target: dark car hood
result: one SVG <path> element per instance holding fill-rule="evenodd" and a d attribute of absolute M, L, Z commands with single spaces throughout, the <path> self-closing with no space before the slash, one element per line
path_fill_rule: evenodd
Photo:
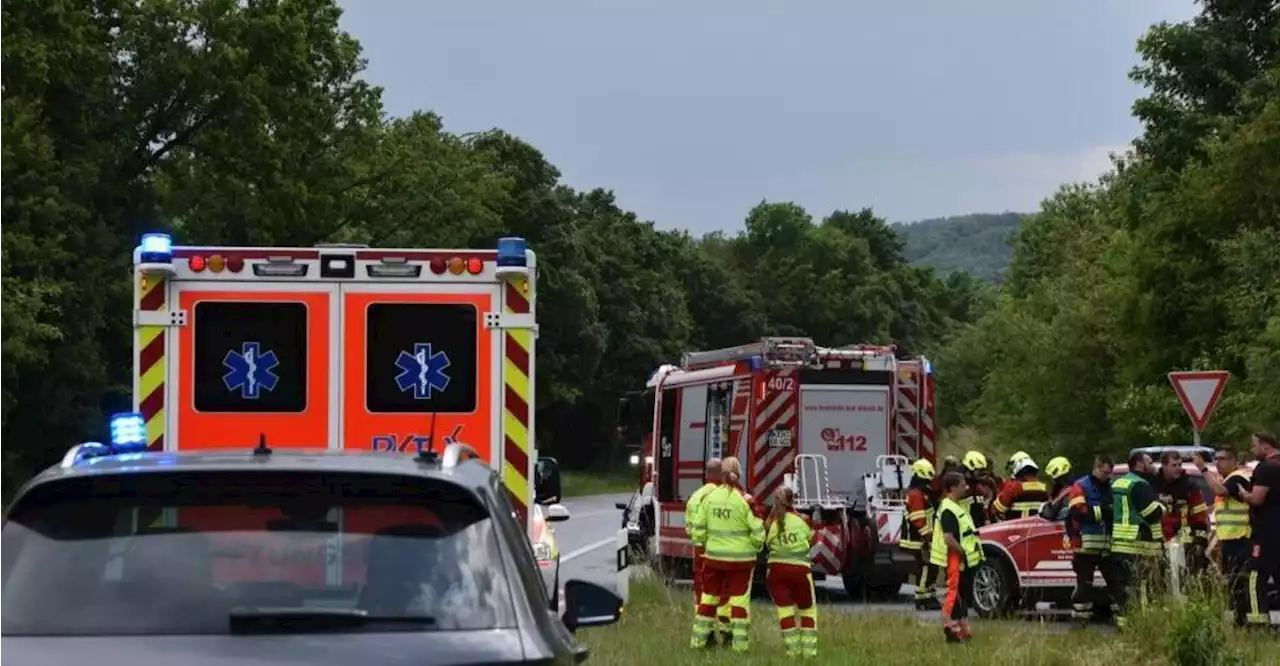
<path fill-rule="evenodd" d="M 190 666 L 267 666 L 286 665 L 309 666 L 442 666 L 446 665 L 523 663 L 523 652 L 519 631 L 512 630 L 336 634 L 176 636 L 64 637 L 7 637 L 11 666 Z"/>

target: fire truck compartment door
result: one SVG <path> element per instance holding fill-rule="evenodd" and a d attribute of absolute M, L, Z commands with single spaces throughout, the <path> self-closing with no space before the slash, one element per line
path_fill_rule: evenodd
<path fill-rule="evenodd" d="M 264 434 L 271 448 L 331 448 L 337 444 L 336 391 L 331 391 L 336 379 L 337 286 L 332 284 L 267 282 L 259 283 L 190 281 L 172 284 L 178 309 L 188 312 L 186 324 L 175 328 L 178 344 L 171 346 L 170 385 L 177 387 L 176 400 L 167 406 L 167 431 L 177 436 L 169 438 L 165 448 L 186 450 L 242 447 L 249 451 Z"/>
<path fill-rule="evenodd" d="M 439 452 L 453 440 L 472 446 L 480 456 L 495 466 L 503 449 L 493 441 L 502 433 L 499 423 L 503 385 L 500 372 L 502 330 L 487 328 L 485 314 L 501 311 L 500 286 L 493 283 L 433 285 L 431 293 L 423 293 L 423 284 L 375 284 L 355 283 L 342 285 L 342 338 L 346 346 L 341 373 L 341 443 L 347 449 L 413 453 L 430 447 Z"/>
<path fill-rule="evenodd" d="M 865 385 L 801 385 L 801 415 L 799 429 L 800 453 L 825 455 L 827 460 L 829 491 L 834 495 L 853 497 L 862 495 L 864 475 L 876 472 L 876 456 L 889 453 L 890 419 L 890 396 L 888 387 Z"/>

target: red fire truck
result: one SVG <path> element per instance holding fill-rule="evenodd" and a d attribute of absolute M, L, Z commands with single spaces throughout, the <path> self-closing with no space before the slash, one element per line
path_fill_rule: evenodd
<path fill-rule="evenodd" d="M 746 490 L 761 503 L 783 483 L 797 490 L 798 509 L 812 516 L 820 538 L 812 553 L 815 575 L 840 575 L 850 593 L 865 586 L 896 587 L 910 567 L 910 558 L 896 547 L 902 533 L 910 460 L 935 457 L 934 384 L 930 362 L 925 357 L 901 358 L 893 346 L 855 345 L 837 348 L 821 347 L 809 338 L 770 337 L 738 347 L 685 353 L 679 366 L 663 365 L 649 378 L 644 391 L 625 398 L 621 414 L 624 439 L 641 448 L 642 488 L 625 508 L 624 526 L 631 531 L 632 545 L 659 559 L 667 571 L 688 571 L 693 549 L 685 531 L 685 501 L 704 481 L 705 461 L 736 455 L 744 464 Z"/>

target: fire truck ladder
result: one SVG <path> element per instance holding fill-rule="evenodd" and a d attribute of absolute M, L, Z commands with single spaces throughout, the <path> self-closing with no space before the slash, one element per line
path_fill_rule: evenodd
<path fill-rule="evenodd" d="M 766 337 L 759 341 L 734 347 L 694 352 L 685 352 L 682 356 L 683 367 L 702 366 L 746 360 L 758 356 L 766 367 L 802 367 L 810 364 L 819 348 L 810 338 Z"/>
<path fill-rule="evenodd" d="M 796 499 L 797 504 L 807 507 L 818 506 L 824 509 L 831 509 L 842 508 L 845 504 L 833 498 L 829 491 L 829 480 L 826 456 L 819 454 L 800 454 L 795 457 L 796 481 L 797 488 Z"/>

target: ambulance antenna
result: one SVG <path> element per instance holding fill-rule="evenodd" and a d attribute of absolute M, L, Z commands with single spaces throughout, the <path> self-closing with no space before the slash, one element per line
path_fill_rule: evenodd
<path fill-rule="evenodd" d="M 436 430 L 436 424 L 438 412 L 433 410 L 431 414 L 431 422 L 428 443 L 429 441 L 430 450 L 434 452 L 436 451 L 436 441 L 434 437 Z"/>
<path fill-rule="evenodd" d="M 272 454 L 272 449 L 267 446 L 267 438 L 265 432 L 261 432 L 258 445 L 252 453 L 256 456 L 263 456 Z"/>

